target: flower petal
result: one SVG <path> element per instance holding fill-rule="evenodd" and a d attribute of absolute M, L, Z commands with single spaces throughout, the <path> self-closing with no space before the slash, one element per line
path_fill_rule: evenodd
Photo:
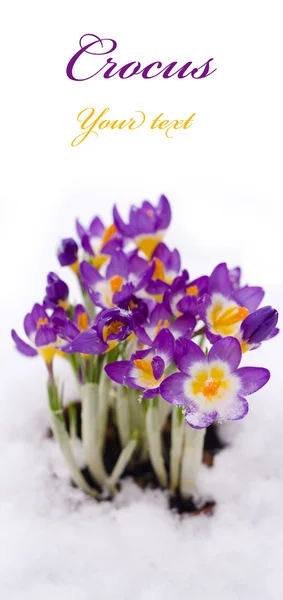
<path fill-rule="evenodd" d="M 241 351 L 241 347 L 239 341 L 233 337 L 229 336 L 216 342 L 212 347 L 209 352 L 208 357 L 209 362 L 211 362 L 218 359 L 225 362 L 229 364 L 230 372 L 235 371 L 240 363 L 242 354 Z"/>
<path fill-rule="evenodd" d="M 177 366 L 180 371 L 187 373 L 189 373 L 190 366 L 197 362 L 206 362 L 206 358 L 204 353 L 198 345 L 191 340 L 188 340 L 183 338 L 179 340 L 176 340 L 176 347 L 174 355 L 174 359 Z"/>
<path fill-rule="evenodd" d="M 165 400 L 171 404 L 179 406 L 186 406 L 190 404 L 190 400 L 185 396 L 184 385 L 188 379 L 187 375 L 183 373 L 175 373 L 164 379 L 160 386 L 160 393 Z"/>
<path fill-rule="evenodd" d="M 168 329 L 162 329 L 158 334 L 155 339 L 153 345 L 153 349 L 156 355 L 163 357 L 165 361 L 166 366 L 172 362 L 174 353 L 175 345 L 175 341 L 173 336 Z"/>
<path fill-rule="evenodd" d="M 255 392 L 263 387 L 267 383 L 270 378 L 270 374 L 269 370 L 265 368 L 255 367 L 242 367 L 234 373 L 240 378 L 241 382 L 241 387 L 240 392 L 244 395 L 249 395 Z"/>
<path fill-rule="evenodd" d="M 128 381 L 131 376 L 133 365 L 130 361 L 118 361 L 107 364 L 104 368 L 108 376 L 115 382 L 120 384 L 127 385 Z"/>
<path fill-rule="evenodd" d="M 247 308 L 251 312 L 256 310 L 260 304 L 264 296 L 264 290 L 260 287 L 256 287 L 246 286 L 238 290 L 233 293 L 233 297 L 239 305 Z"/>
<path fill-rule="evenodd" d="M 159 356 L 155 356 L 152 360 L 151 362 L 153 371 L 154 378 L 158 381 L 162 376 L 164 372 L 165 368 L 165 363 L 163 359 Z"/>
<path fill-rule="evenodd" d="M 17 350 L 23 354 L 27 356 L 33 357 L 37 355 L 37 351 L 28 344 L 23 341 L 18 335 L 15 330 L 12 330 L 11 334 L 12 338 L 16 345 Z"/>
<path fill-rule="evenodd" d="M 93 329 L 89 329 L 81 333 L 73 340 L 67 345 L 61 348 L 64 352 L 69 353 L 73 353 L 77 352 L 85 354 L 95 355 L 100 354 L 108 350 L 108 344 L 101 340 L 97 333 L 97 331 Z"/>
<path fill-rule="evenodd" d="M 220 418 L 227 420 L 239 420 L 245 417 L 249 409 L 249 405 L 246 399 L 239 395 L 235 397 L 234 402 L 231 402 L 227 408 L 222 411 L 219 411 Z"/>
<path fill-rule="evenodd" d="M 217 412 L 205 413 L 197 410 L 193 410 L 189 407 L 186 411 L 184 416 L 186 421 L 188 425 L 196 429 L 201 429 L 206 428 L 214 422 L 217 416 Z"/>
<path fill-rule="evenodd" d="M 211 294 L 214 292 L 221 292 L 224 296 L 229 297 L 233 289 L 231 281 L 229 276 L 229 272 L 226 263 L 222 263 L 217 265 L 213 271 L 209 279 L 208 286 L 208 293 Z"/>

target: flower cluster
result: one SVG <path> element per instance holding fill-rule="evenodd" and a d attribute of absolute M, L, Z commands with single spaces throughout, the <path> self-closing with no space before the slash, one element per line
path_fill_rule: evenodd
<path fill-rule="evenodd" d="M 229 269 L 225 262 L 217 265 L 210 275 L 204 274 L 192 280 L 186 269 L 182 269 L 178 249 L 170 250 L 162 240 L 171 220 L 171 210 L 168 200 L 162 194 L 156 207 L 146 200 L 139 208 L 132 206 L 127 223 L 123 219 L 115 205 L 113 211 L 113 221 L 108 227 L 96 216 L 86 228 L 78 220 L 76 225 L 79 242 L 71 238 L 63 239 L 58 250 L 58 259 L 61 266 L 70 268 L 78 279 L 82 293 L 82 303 L 75 305 L 70 302 L 68 286 L 54 272 L 48 273 L 46 290 L 42 304 L 36 304 L 24 320 L 24 327 L 29 343 L 22 340 L 13 329 L 12 336 L 18 350 L 28 356 L 41 355 L 46 363 L 54 387 L 53 365 L 54 357 L 59 355 L 70 361 L 80 385 L 98 384 L 106 376 L 114 394 L 118 394 L 119 387 L 136 390 L 136 411 L 140 410 L 138 400 L 150 405 L 151 399 L 158 399 L 170 410 L 180 407 L 187 425 L 197 430 L 205 428 L 215 421 L 242 419 L 248 412 L 247 396 L 264 386 L 270 377 L 268 369 L 255 367 L 239 367 L 243 353 L 253 350 L 277 334 L 278 312 L 270 306 L 261 306 L 264 296 L 263 288 L 242 284 L 240 267 Z"/>

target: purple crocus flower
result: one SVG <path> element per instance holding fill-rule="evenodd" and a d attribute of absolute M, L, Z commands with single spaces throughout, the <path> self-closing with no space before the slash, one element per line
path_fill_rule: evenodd
<path fill-rule="evenodd" d="M 43 303 L 45 308 L 56 308 L 57 306 L 61 306 L 65 309 L 69 308 L 68 307 L 68 300 L 69 290 L 67 284 L 62 280 L 54 272 L 50 272 L 47 277 L 46 295 Z"/>
<path fill-rule="evenodd" d="M 136 352 L 129 361 L 120 361 L 111 363 L 105 366 L 105 370 L 109 377 L 116 382 L 143 391 L 143 398 L 151 398 L 157 395 L 159 391 L 160 384 L 164 378 L 166 369 L 172 362 L 174 351 L 174 339 L 169 330 L 163 329 L 156 337 L 153 345 L 150 349 Z"/>
<path fill-rule="evenodd" d="M 241 324 L 239 338 L 241 344 L 242 352 L 260 347 L 261 342 L 273 338 L 278 334 L 279 330 L 276 326 L 278 321 L 278 312 L 270 306 L 266 306 L 259 309 L 248 315 Z"/>
<path fill-rule="evenodd" d="M 15 330 L 11 331 L 12 338 L 15 343 L 17 350 L 26 356 L 33 357 L 40 354 L 48 365 L 51 363 L 56 352 L 55 344 L 56 342 L 57 336 L 52 326 L 52 323 L 45 310 L 42 305 L 35 303 L 31 312 L 27 314 L 24 320 L 24 329 L 27 336 L 32 343 L 32 345 L 27 343 L 19 337 Z"/>
<path fill-rule="evenodd" d="M 172 315 L 177 316 L 184 314 L 188 314 L 197 315 L 199 311 L 198 306 L 198 300 L 207 292 L 208 276 L 202 276 L 190 282 L 188 273 L 185 269 L 180 276 L 176 277 L 169 289 L 164 294 L 164 304 L 167 309 Z"/>
<path fill-rule="evenodd" d="M 241 348 L 237 338 L 229 337 L 214 343 L 207 357 L 197 344 L 190 340 L 183 340 L 178 346 L 175 356 L 175 363 L 181 372 L 171 375 L 161 383 L 160 392 L 164 399 L 171 404 L 184 407 L 184 415 L 187 422 L 192 428 L 201 429 L 207 427 L 216 420 L 240 420 L 248 413 L 248 403 L 245 396 L 253 393 L 265 385 L 271 376 L 266 368 L 250 367 L 238 368 L 241 358 Z"/>
<path fill-rule="evenodd" d="M 118 342 L 125 340 L 133 331 L 133 318 L 131 312 L 117 307 L 112 309 L 103 310 L 98 316 L 96 322 L 96 326 L 98 334 L 104 341 L 109 342 L 113 341 Z"/>
<path fill-rule="evenodd" d="M 141 207 L 132 206 L 130 212 L 129 223 L 127 224 L 123 221 L 115 205 L 113 213 L 114 222 L 121 235 L 134 241 L 139 249 L 143 251 L 147 258 L 151 257 L 157 245 L 162 241 L 164 233 L 171 221 L 171 212 L 170 205 L 166 197 L 162 195 L 156 208 L 149 201 L 144 201 Z"/>
<path fill-rule="evenodd" d="M 64 352 L 69 353 L 79 352 L 85 354 L 98 354 L 103 353 L 113 348 L 121 341 L 129 337 L 133 330 L 133 321 L 131 313 L 122 309 L 116 308 L 104 310 L 99 314 L 94 325 L 80 332 L 77 327 L 77 334 L 70 339 L 70 343 L 62 348 Z M 66 337 L 66 333 L 73 333 L 75 330 L 63 330 L 62 337 Z"/>
<path fill-rule="evenodd" d="M 206 335 L 211 343 L 227 336 L 239 337 L 241 324 L 248 314 L 256 310 L 263 298 L 264 292 L 261 287 L 255 287 L 247 286 L 234 290 L 226 263 L 221 263 L 213 271 L 209 279 L 207 292 L 199 301 L 199 313 L 206 326 Z"/>
<path fill-rule="evenodd" d="M 61 308 L 56 309 L 50 319 L 54 330 L 58 335 L 57 344 L 58 342 L 63 349 L 62 343 L 66 341 L 72 341 L 79 336 L 80 333 L 85 331 L 89 329 L 90 325 L 90 319 L 88 314 L 84 306 L 80 304 L 77 304 L 74 310 L 73 319 L 68 318 L 66 312 Z"/>
<path fill-rule="evenodd" d="M 67 238 L 62 240 L 58 250 L 57 255 L 59 262 L 61 266 L 69 266 L 77 275 L 78 271 L 78 246 L 74 239 L 70 238 Z"/>
<path fill-rule="evenodd" d="M 172 319 L 172 315 L 167 311 L 163 304 L 157 304 L 153 310 L 147 322 L 142 325 L 135 328 L 135 333 L 140 342 L 148 346 L 152 346 L 156 337 L 163 328 L 171 329 L 170 330 L 176 340 L 182 337 L 190 337 L 196 323 L 196 318 L 192 315 L 184 315 L 174 320 Z"/>
<path fill-rule="evenodd" d="M 141 275 L 137 275 L 132 270 L 131 262 L 123 251 L 116 251 L 112 256 L 110 262 L 107 267 L 105 278 L 91 265 L 85 261 L 81 262 L 80 269 L 81 281 L 83 286 L 87 291 L 94 304 L 103 308 L 112 308 L 116 303 L 120 303 L 128 299 L 134 294 L 143 289 L 151 278 L 154 271 L 154 264 L 148 267 Z"/>
<path fill-rule="evenodd" d="M 113 224 L 106 228 L 99 217 L 95 217 L 90 224 L 89 228 L 85 229 L 77 219 L 76 224 L 77 232 L 81 242 L 81 244 L 84 250 L 90 255 L 93 266 L 98 269 L 108 260 L 110 255 L 112 255 L 115 250 L 123 248 L 123 240 L 121 236 L 118 232 L 116 226 Z"/>

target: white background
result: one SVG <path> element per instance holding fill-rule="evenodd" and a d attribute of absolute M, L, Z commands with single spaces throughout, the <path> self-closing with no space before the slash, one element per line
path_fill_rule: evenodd
<path fill-rule="evenodd" d="M 210 272 L 218 262 L 226 260 L 230 267 L 242 264 L 245 282 L 266 287 L 266 303 L 282 305 L 282 151 L 281 8 L 279 2 L 225 1 L 174 2 L 148 1 L 93 2 L 51 1 L 47 3 L 11 1 L 1 8 L 1 226 L 1 313 L 2 423 L 3 439 L 17 444 L 20 437 L 33 439 L 35 422 L 43 428 L 48 413 L 42 400 L 45 375 L 40 362 L 25 360 L 16 354 L 9 336 L 12 325 L 21 333 L 22 319 L 35 301 L 42 301 L 46 272 L 57 269 L 56 250 L 60 238 L 74 235 L 74 220 L 78 215 L 85 225 L 97 213 L 110 223 L 112 202 L 117 202 L 125 216 L 130 205 L 146 199 L 156 202 L 161 192 L 165 193 L 172 203 L 173 219 L 167 240 L 171 247 L 177 246 L 192 277 Z M 138 76 L 123 81 L 116 77 L 106 80 L 100 74 L 86 82 L 77 83 L 69 80 L 65 72 L 67 63 L 78 48 L 79 38 L 85 33 L 114 38 L 119 45 L 112 57 L 121 65 L 138 59 L 144 66 L 158 59 L 165 65 L 175 60 L 181 65 L 190 60 L 198 66 L 213 56 L 217 72 L 203 80 L 158 77 L 148 81 Z M 195 124 L 187 131 L 176 131 L 173 139 L 167 139 L 162 131 L 152 131 L 145 125 L 136 131 L 101 131 L 97 140 L 93 135 L 75 149 L 69 143 L 79 132 L 76 116 L 87 105 L 100 111 L 107 106 L 113 119 L 131 118 L 135 110 L 144 110 L 149 122 L 162 111 L 167 119 L 185 119 L 196 111 Z M 264 364 L 273 370 L 271 393 L 275 394 L 280 385 L 282 344 L 279 337 L 253 359 L 253 364 Z M 231 588 L 223 588 L 225 600 L 250 597 L 256 592 L 259 598 L 277 598 L 278 587 L 271 575 L 269 592 L 259 595 L 255 575 L 250 588 L 241 587 L 242 595 L 229 595 Z M 45 537 L 32 547 L 24 572 L 30 573 L 30 582 L 25 589 L 30 600 L 34 576 L 31 565 L 41 543 L 49 544 Z M 16 484 L 5 497 L 10 508 L 19 489 Z M 196 583 L 193 599 L 207 597 L 200 594 Z M 273 505 L 271 500 L 265 511 L 272 517 Z M 215 597 L 223 598 L 215 582 Z M 21 462 L 15 459 L 15 469 L 21 470 Z M 276 423 L 271 422 L 269 433 L 270 438 Z M 257 463 L 250 477 L 257 477 Z M 283 414 L 278 399 L 277 414 Z M 3 462 L 4 472 L 8 472 L 8 463 Z M 24 554 L 26 541 L 23 536 L 22 549 Z M 232 569 L 231 580 L 237 575 Z M 276 444 L 272 452 L 277 456 Z M 264 398 L 259 406 L 265 407 Z M 184 582 L 184 599 L 187 588 Z"/>

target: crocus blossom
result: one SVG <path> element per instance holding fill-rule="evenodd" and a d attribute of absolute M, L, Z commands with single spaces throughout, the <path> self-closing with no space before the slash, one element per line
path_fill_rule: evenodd
<path fill-rule="evenodd" d="M 163 381 L 160 388 L 161 394 L 166 401 L 177 406 L 183 406 L 186 421 L 192 427 L 201 429 L 208 426 L 216 420 L 240 420 L 248 413 L 248 403 L 245 396 L 253 393 L 265 385 L 269 379 L 270 375 L 268 369 L 256 367 L 246 367 L 238 368 L 241 360 L 241 349 L 239 341 L 232 337 L 227 337 L 213 345 L 207 357 L 200 347 L 191 340 L 184 340 L 175 354 L 175 363 L 181 372 L 173 374 Z"/>

